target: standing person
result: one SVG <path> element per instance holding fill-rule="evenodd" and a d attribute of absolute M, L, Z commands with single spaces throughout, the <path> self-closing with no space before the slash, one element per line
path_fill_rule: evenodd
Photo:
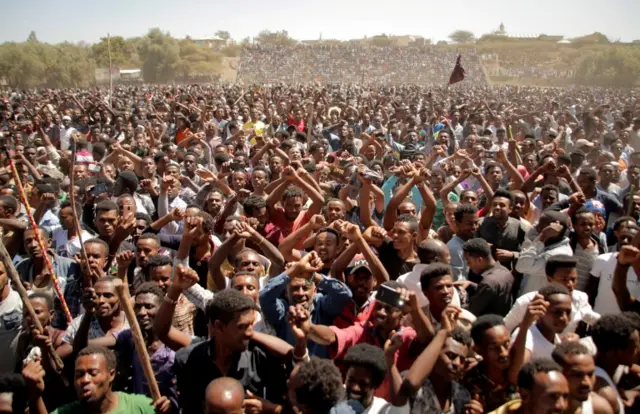
<path fill-rule="evenodd" d="M 268 282 L 259 294 L 260 305 L 266 319 L 276 330 L 278 337 L 293 345 L 296 340 L 294 333 L 286 320 L 287 314 L 290 306 L 301 305 L 310 312 L 311 321 L 315 324 L 330 325 L 352 299 L 352 292 L 339 280 L 329 278 L 317 273 L 324 265 L 314 250 L 303 257 L 286 271 Z M 309 343 L 309 354 L 325 357 L 329 355 L 328 348 L 317 343 Z"/>
<path fill-rule="evenodd" d="M 574 230 L 569 237 L 573 253 L 577 260 L 578 278 L 576 288 L 581 291 L 587 291 L 589 282 L 590 272 L 593 267 L 595 261 L 600 254 L 605 253 L 605 247 L 601 245 L 599 238 L 594 233 L 596 222 L 595 215 L 585 207 L 581 207 L 573 214 L 572 221 Z"/>
<path fill-rule="evenodd" d="M 156 284 L 151 282 L 145 282 L 137 288 L 135 294 L 134 311 L 143 336 L 144 341 L 160 392 L 170 400 L 174 413 L 179 411 L 178 399 L 174 366 L 175 358 L 175 352 L 163 343 L 158 337 L 153 329 L 154 321 L 165 294 L 163 290 Z M 131 388 L 134 393 L 150 396 L 149 386 L 146 378 L 136 349 L 132 331 L 128 329 L 114 333 L 116 340 L 115 345 L 120 371 L 124 378 L 131 378 Z"/>
<path fill-rule="evenodd" d="M 538 359 L 524 365 L 518 374 L 518 387 L 521 398 L 509 402 L 489 414 L 499 414 L 518 413 L 527 414 L 546 413 L 561 414 L 567 410 L 569 403 L 569 383 L 562 373 L 562 368 L 556 363 L 549 359 Z"/>
<path fill-rule="evenodd" d="M 79 352 L 75 361 L 74 378 L 74 385 L 79 400 L 55 409 L 52 414 L 102 414 L 133 413 L 146 414 L 169 413 L 170 409 L 170 404 L 167 398 L 163 397 L 153 402 L 146 396 L 121 392 L 113 392 L 112 387 L 116 373 L 116 358 L 113 352 L 105 347 L 95 346 L 88 346 Z M 44 376 L 45 372 L 39 362 L 29 362 L 22 372 L 28 385 L 30 404 L 30 412 L 34 414 L 45 414 L 49 412 L 42 399 L 42 394 L 45 388 Z"/>
<path fill-rule="evenodd" d="M 576 341 L 564 342 L 556 346 L 552 354 L 552 359 L 563 368 L 563 373 L 568 380 L 569 388 L 569 404 L 568 413 L 575 414 L 614 414 L 613 408 L 610 405 L 604 398 L 593 392 L 593 388 L 595 383 L 595 365 L 594 358 L 591 354 L 586 346 Z"/>
<path fill-rule="evenodd" d="M 640 345 L 639 333 L 629 318 L 621 314 L 616 315 L 606 315 L 593 325 L 591 332 L 591 337 L 597 349 L 595 360 L 596 366 L 595 370 L 596 380 L 594 391 L 607 400 L 617 414 L 625 414 L 625 408 L 623 400 L 616 384 L 613 380 L 619 365 L 630 366 L 636 362 Z"/>
<path fill-rule="evenodd" d="M 569 221 L 566 215 L 555 211 L 546 211 L 541 217 L 536 229 L 538 234 L 534 241 L 526 240 L 522 248 L 515 267 L 516 271 L 523 274 L 519 295 L 538 290 L 547 284 L 546 273 L 546 263 L 549 257 L 562 254 L 571 256 L 573 253 L 570 246 L 570 241 L 565 235 L 569 225 Z"/>
<path fill-rule="evenodd" d="M 468 280 L 476 285 L 471 289 L 467 310 L 475 315 L 494 314 L 505 316 L 511 307 L 512 303 L 512 289 L 514 280 L 512 272 L 493 259 L 489 244 L 481 238 L 467 240 L 462 246 L 466 262 L 469 268 Z"/>
<path fill-rule="evenodd" d="M 506 190 L 498 189 L 494 194 L 490 204 L 491 215 L 482 219 L 477 232 L 478 236 L 491 244 L 496 251 L 497 260 L 503 265 L 510 270 L 517 260 L 518 254 L 525 239 L 527 229 L 521 220 L 510 216 L 513 209 L 515 199 L 514 194 Z"/>
<path fill-rule="evenodd" d="M 81 228 L 81 235 L 77 235 L 74 223 L 73 209 L 70 200 L 61 204 L 59 213 L 60 225 L 51 227 L 53 243 L 56 253 L 62 257 L 73 258 L 80 250 L 81 243 L 92 238 L 93 234 Z M 76 211 L 81 212 L 81 207 L 78 203 L 76 207 Z"/>
<path fill-rule="evenodd" d="M 454 272 L 455 281 L 466 280 L 468 273 L 467 263 L 464 257 L 463 245 L 466 241 L 475 237 L 478 229 L 479 219 L 477 215 L 477 209 L 471 205 L 465 204 L 461 204 L 456 209 L 454 214 L 455 218 L 455 234 L 451 240 L 447 243 L 447 247 L 451 253 L 451 262 Z"/>
<path fill-rule="evenodd" d="M 202 412 L 207 384 L 216 378 L 230 376 L 240 381 L 244 388 L 269 406 L 267 411 L 281 409 L 276 406 L 283 403 L 283 396 L 286 392 L 286 380 L 289 376 L 289 369 L 292 359 L 275 358 L 268 349 L 253 339 L 254 332 L 253 327 L 257 305 L 248 297 L 233 289 L 224 289 L 214 295 L 207 309 L 209 324 L 210 339 L 189 345 L 176 353 L 176 368 L 180 405 L 184 414 L 193 414 Z M 289 354 L 289 358 L 297 358 L 301 360 L 305 357 L 295 352 Z M 301 345 L 306 349 L 306 341 Z"/>
<path fill-rule="evenodd" d="M 23 303 L 18 292 L 11 289 L 6 268 L 4 263 L 0 261 L 0 346 L 5 350 L 0 357 L 0 372 L 12 372 L 16 363 L 16 359 L 17 337 L 20 332 L 20 328 L 23 317 Z"/>

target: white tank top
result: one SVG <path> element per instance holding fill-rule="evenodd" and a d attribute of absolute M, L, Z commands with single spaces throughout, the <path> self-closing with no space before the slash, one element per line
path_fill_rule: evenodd
<path fill-rule="evenodd" d="M 593 407 L 591 397 L 590 395 L 588 399 L 582 403 L 581 410 L 581 414 L 593 414 Z"/>
<path fill-rule="evenodd" d="M 595 368 L 595 376 L 604 379 L 613 389 L 616 392 L 619 410 L 618 409 L 618 414 L 625 414 L 624 404 L 622 399 L 617 389 L 617 387 L 607 372 L 603 369 L 597 366 Z"/>

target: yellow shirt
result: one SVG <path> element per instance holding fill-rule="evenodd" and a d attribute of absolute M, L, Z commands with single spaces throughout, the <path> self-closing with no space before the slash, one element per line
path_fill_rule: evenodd
<path fill-rule="evenodd" d="M 265 124 L 261 121 L 254 122 L 250 121 L 243 125 L 243 130 L 253 129 L 255 131 L 255 135 L 258 136 L 262 137 L 264 132 L 265 126 Z M 255 141 L 253 138 L 251 141 L 252 145 L 255 145 Z"/>

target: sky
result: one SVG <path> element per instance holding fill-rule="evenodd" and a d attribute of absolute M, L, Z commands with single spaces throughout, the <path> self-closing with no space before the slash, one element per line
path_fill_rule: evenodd
<path fill-rule="evenodd" d="M 381 34 L 404 35 L 417 35 L 437 41 L 446 39 L 456 29 L 469 30 L 477 36 L 496 30 L 503 21 L 507 33 L 518 35 L 563 35 L 568 38 L 589 34 L 596 31 L 604 33 L 612 40 L 630 41 L 640 38 L 640 0 L 453 0 L 436 2 L 429 0 L 236 0 L 232 1 L 208 0 L 115 0 L 108 1 L 64 0 L 25 0 L 25 2 L 5 2 L 0 29 L 0 42 L 26 40 L 30 31 L 35 31 L 40 41 L 54 43 L 66 41 L 95 43 L 107 34 L 131 37 L 144 35 L 150 28 L 158 27 L 176 37 L 209 38 L 218 30 L 227 30 L 235 40 L 255 36 L 261 30 L 287 30 L 290 36 L 300 40 L 325 39 L 346 40 Z"/>

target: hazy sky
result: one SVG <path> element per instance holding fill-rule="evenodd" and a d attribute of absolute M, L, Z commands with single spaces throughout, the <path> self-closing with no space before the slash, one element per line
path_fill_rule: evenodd
<path fill-rule="evenodd" d="M 296 39 L 317 39 L 321 32 L 324 39 L 352 39 L 384 33 L 399 35 L 419 35 L 436 40 L 446 39 L 451 32 L 457 29 L 471 30 L 476 36 L 495 30 L 503 21 L 509 34 L 556 34 L 573 37 L 600 31 L 613 40 L 629 41 L 640 38 L 640 0 L 453 0 L 436 2 L 428 0 L 302 0 L 236 0 L 232 1 L 208 0 L 114 0 L 109 1 L 83 0 L 27 0 L 23 3 L 13 1 L 4 3 L 0 31 L 0 41 L 24 41 L 31 30 L 35 30 L 39 39 L 46 42 L 77 41 L 95 42 L 108 33 L 128 37 L 143 35 L 149 28 L 159 27 L 177 37 L 189 35 L 194 38 L 211 37 L 218 30 L 228 30 L 235 39 L 256 35 L 261 29 L 286 30 Z"/>

